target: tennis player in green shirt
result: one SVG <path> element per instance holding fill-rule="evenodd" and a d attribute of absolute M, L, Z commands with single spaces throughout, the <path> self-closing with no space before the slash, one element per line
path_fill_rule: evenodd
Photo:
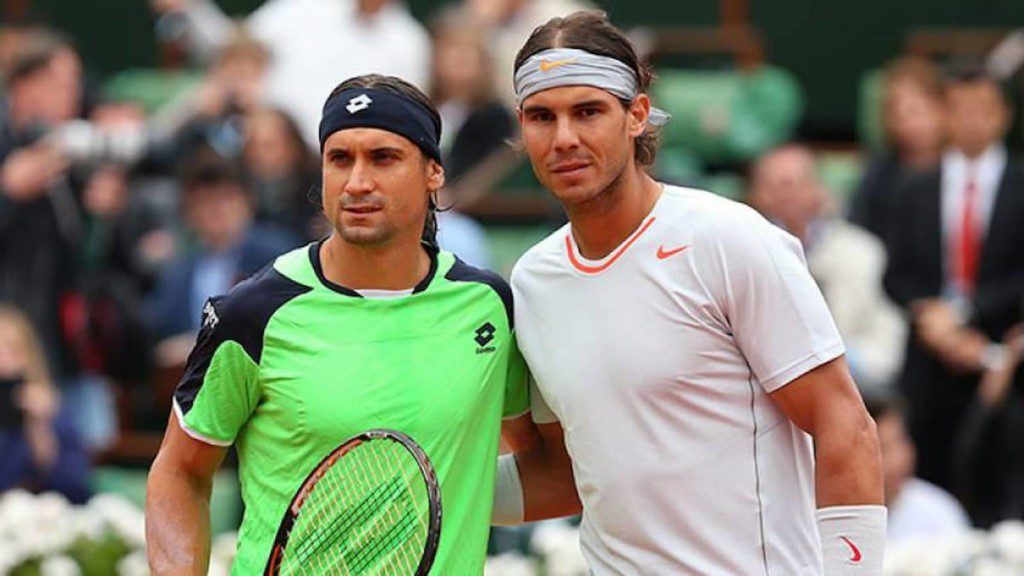
<path fill-rule="evenodd" d="M 334 230 L 327 239 L 286 254 L 224 296 L 211 299 L 205 307 L 202 330 L 174 396 L 174 408 L 163 443 L 150 473 L 147 500 L 148 557 L 153 574 L 206 574 L 210 541 L 208 511 L 211 479 L 230 446 L 237 448 L 242 495 L 246 508 L 232 574 L 263 574 L 284 513 L 311 471 L 343 441 L 371 429 L 396 429 L 414 440 L 434 465 L 444 518 L 431 574 L 461 575 L 482 574 L 489 528 L 496 459 L 502 422 L 513 427 L 529 420 L 525 367 L 513 337 L 511 290 L 499 276 L 471 267 L 433 245 L 433 195 L 445 182 L 438 148 L 441 118 L 420 90 L 396 78 L 372 75 L 353 78 L 339 85 L 327 100 L 320 128 L 323 180 L 323 210 Z"/>

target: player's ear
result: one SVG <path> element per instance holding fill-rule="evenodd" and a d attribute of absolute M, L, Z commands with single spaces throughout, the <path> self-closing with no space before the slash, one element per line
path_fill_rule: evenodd
<path fill-rule="evenodd" d="M 433 159 L 428 159 L 427 166 L 427 185 L 429 193 L 433 193 L 441 189 L 445 183 L 445 177 L 444 170 L 440 163 Z"/>
<path fill-rule="evenodd" d="M 632 101 L 629 107 L 628 112 L 629 119 L 628 124 L 629 136 L 638 137 L 646 130 L 651 107 L 651 102 L 650 98 L 647 94 L 641 93 Z"/>

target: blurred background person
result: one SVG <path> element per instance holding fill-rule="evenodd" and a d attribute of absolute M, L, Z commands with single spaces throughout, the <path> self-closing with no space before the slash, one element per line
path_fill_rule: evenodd
<path fill-rule="evenodd" d="M 108 448 L 116 438 L 117 426 L 113 394 L 102 367 L 85 359 L 82 348 L 99 344 L 91 337 L 84 343 L 81 322 L 90 316 L 82 291 L 86 269 L 82 265 L 89 217 L 104 211 L 110 204 L 97 198 L 98 190 L 88 185 L 99 158 L 91 158 L 88 145 L 75 147 L 70 127 L 85 128 L 89 131 L 102 125 L 102 108 L 87 105 L 86 84 L 78 52 L 65 37 L 48 31 L 39 31 L 28 35 L 12 61 L 8 83 L 6 112 L 0 132 L 0 297 L 25 311 L 42 339 L 51 368 L 71 410 L 70 418 L 90 452 Z M 101 116 L 96 123 L 82 123 L 87 111 Z M 97 251 L 110 249 L 109 243 Z"/>
<path fill-rule="evenodd" d="M 228 292 L 234 285 L 258 271 L 279 255 L 301 244 L 301 240 L 290 233 L 275 226 L 255 224 L 253 199 L 237 167 L 210 151 L 200 152 L 185 163 L 181 179 L 184 216 L 192 239 L 176 260 L 167 266 L 156 287 L 152 303 L 152 318 L 159 340 L 155 360 L 163 367 L 183 365 L 200 327 L 203 305 L 209 297 Z"/>
<path fill-rule="evenodd" d="M 594 5 L 582 0 L 463 0 L 463 5 L 483 23 L 494 64 L 495 73 L 493 79 L 495 92 L 506 105 L 513 109 L 517 106 L 513 89 L 513 66 L 516 54 L 524 40 L 529 37 L 533 30 L 553 18 L 567 15 L 578 10 L 590 9 Z"/>
<path fill-rule="evenodd" d="M 19 487 L 35 492 L 54 491 L 79 504 L 89 498 L 89 458 L 75 432 L 65 419 L 60 417 L 60 395 L 50 378 L 41 344 L 27 317 L 16 308 L 0 303 L 0 492 Z"/>
<path fill-rule="evenodd" d="M 822 291 L 847 348 L 846 355 L 854 379 L 864 392 L 884 392 L 891 386 L 899 370 L 906 331 L 897 309 L 884 293 L 882 286 L 886 257 L 882 243 L 862 229 L 839 218 L 819 177 L 813 152 L 805 145 L 789 144 L 773 150 L 760 157 L 753 166 L 747 201 L 768 219 L 797 237 L 803 245 L 810 272 Z"/>
<path fill-rule="evenodd" d="M 234 28 L 226 43 L 221 46 L 213 63 L 205 73 L 202 83 L 192 98 L 186 103 L 185 116 L 175 136 L 176 146 L 171 161 L 189 155 L 196 148 L 204 146 L 212 148 L 224 157 L 235 158 L 241 153 L 244 137 L 244 117 L 265 103 L 268 85 L 267 78 L 271 55 L 265 46 L 239 28 Z"/>
<path fill-rule="evenodd" d="M 510 150 L 508 143 L 516 131 L 516 123 L 512 111 L 495 96 L 493 63 L 486 42 L 486 29 L 479 17 L 465 9 L 452 7 L 442 11 L 433 22 L 431 29 L 434 44 L 430 94 L 442 118 L 441 150 L 446 174 L 446 187 L 443 203 L 454 207 L 438 213 L 438 241 L 441 247 L 454 253 L 471 265 L 490 269 L 491 264 L 486 233 L 478 223 L 458 211 L 458 204 L 479 197 L 480 188 L 494 183 L 486 179 L 462 178 L 483 167 L 483 171 L 492 169 L 487 164 L 500 163 Z"/>
<path fill-rule="evenodd" d="M 398 76 L 420 87 L 426 87 L 429 70 L 430 44 L 426 31 L 399 0 L 269 0 L 244 19 L 245 30 L 268 48 L 271 58 L 267 84 L 269 102 L 285 109 L 298 121 L 305 139 L 311 144 L 317 141 L 317 126 L 324 101 L 337 79 L 371 72 Z M 183 35 L 195 58 L 207 62 L 229 39 L 233 25 L 213 0 L 152 0 L 151 5 L 158 14 L 172 14 L 183 24 Z"/>
<path fill-rule="evenodd" d="M 255 110 L 246 116 L 244 126 L 244 142 L 241 160 L 248 187 L 252 191 L 256 204 L 256 223 L 274 225 L 288 230 L 296 236 L 309 241 L 325 236 L 328 231 L 327 224 L 315 202 L 316 188 L 319 184 L 320 176 L 319 158 L 306 144 L 295 121 L 282 109 L 268 107 Z"/>
<path fill-rule="evenodd" d="M 882 114 L 885 148 L 871 158 L 850 203 L 849 220 L 880 238 L 884 237 L 889 226 L 894 198 L 903 180 L 911 174 L 931 171 L 937 167 L 945 144 L 946 132 L 941 73 L 934 64 L 920 57 L 902 57 L 888 63 L 884 69 L 882 83 Z"/>
<path fill-rule="evenodd" d="M 967 68 L 953 73 L 944 84 L 950 147 L 945 151 L 938 169 L 909 180 L 898 196 L 894 224 L 886 238 L 890 258 L 885 280 L 886 291 L 907 313 L 912 323 L 901 386 L 908 402 L 908 424 L 918 450 L 920 477 L 950 489 L 951 447 L 967 407 L 975 396 L 981 371 L 992 359 L 988 357 L 992 342 L 1001 342 L 1008 329 L 1020 320 L 1024 280 L 1024 176 L 1024 171 L 1002 144 L 1012 113 L 999 83 L 979 69 Z"/>
<path fill-rule="evenodd" d="M 971 523 L 964 509 L 954 497 L 943 489 L 915 476 L 916 456 L 914 445 L 906 430 L 904 417 L 900 403 L 892 396 L 880 395 L 866 398 L 866 404 L 869 412 L 876 422 L 882 454 L 885 492 L 885 503 L 888 509 L 888 525 L 887 540 L 890 544 L 908 540 L 954 536 L 971 529 Z"/>
<path fill-rule="evenodd" d="M 963 421 L 959 428 L 954 449 L 953 484 L 955 492 L 967 506 L 976 525 L 987 527 L 1007 518 L 1024 519 L 1024 433 L 1024 372 L 1021 368 L 1021 361 L 1024 354 L 1024 324 L 1019 324 L 1010 330 L 1001 344 L 996 346 L 999 353 L 987 363 L 980 379 L 976 396 L 967 408 Z"/>

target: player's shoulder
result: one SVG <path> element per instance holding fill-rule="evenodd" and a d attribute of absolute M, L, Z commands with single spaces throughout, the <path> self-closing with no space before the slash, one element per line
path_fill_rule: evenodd
<path fill-rule="evenodd" d="M 565 249 L 565 242 L 571 226 L 567 223 L 554 231 L 525 251 L 514 265 L 510 276 L 512 285 L 516 286 L 520 280 L 533 274 L 544 268 L 552 265 L 559 266 L 564 260 L 562 256 Z"/>
<path fill-rule="evenodd" d="M 312 290 L 310 286 L 298 282 L 279 270 L 278 266 L 285 265 L 300 252 L 305 253 L 305 247 L 282 255 L 248 278 L 234 286 L 228 293 L 212 297 L 208 300 L 203 309 L 202 330 L 216 334 L 218 340 L 232 340 L 240 343 L 256 361 L 260 355 L 264 331 L 271 318 L 289 301 Z"/>
<path fill-rule="evenodd" d="M 512 291 L 507 281 L 500 275 L 493 271 L 468 264 L 452 253 L 442 252 L 444 256 L 453 260 L 450 266 L 444 275 L 446 280 L 453 282 L 473 283 L 485 286 L 496 294 L 499 298 L 511 323 L 513 315 L 513 308 Z"/>
<path fill-rule="evenodd" d="M 714 234 L 733 229 L 736 224 L 753 224 L 764 221 L 763 217 L 748 205 L 701 189 L 665 185 L 663 192 L 664 196 L 658 211 L 672 224 L 688 226 L 697 234 Z"/>
<path fill-rule="evenodd" d="M 788 242 L 788 234 L 775 226 L 749 205 L 703 190 L 665 185 L 664 198 L 658 209 L 668 225 L 686 229 L 688 235 L 694 242 L 719 246 L 726 252 L 760 245 L 766 242 Z"/>

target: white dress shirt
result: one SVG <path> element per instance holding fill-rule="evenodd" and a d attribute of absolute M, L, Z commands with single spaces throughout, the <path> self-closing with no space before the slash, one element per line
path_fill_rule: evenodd
<path fill-rule="evenodd" d="M 951 242 L 958 237 L 962 219 L 962 208 L 969 175 L 973 175 L 978 194 L 974 206 L 974 221 L 979 226 L 980 238 L 985 238 L 1001 180 L 1007 164 L 1007 153 L 1003 144 L 995 144 L 986 149 L 978 158 L 969 159 L 960 151 L 951 149 L 943 155 L 941 166 L 941 203 L 943 262 L 945 272 L 944 292 L 948 294 L 954 293 L 952 274 L 948 268 L 950 257 L 948 252 Z"/>

